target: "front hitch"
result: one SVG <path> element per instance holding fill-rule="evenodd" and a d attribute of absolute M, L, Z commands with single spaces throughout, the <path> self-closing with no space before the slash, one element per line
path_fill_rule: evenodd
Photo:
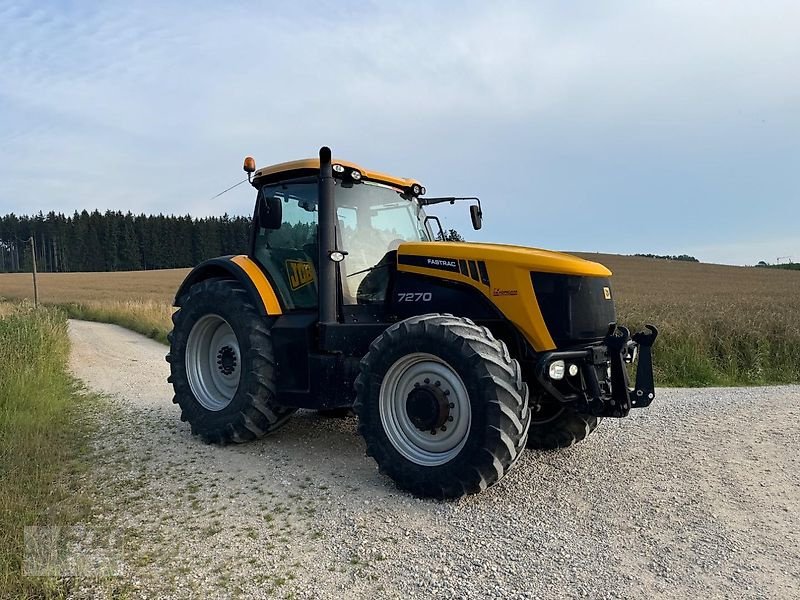
<path fill-rule="evenodd" d="M 630 392 L 631 404 L 634 407 L 645 407 L 650 405 L 655 396 L 655 392 L 653 375 L 652 354 L 651 349 L 659 332 L 655 326 L 649 324 L 644 327 L 649 331 L 636 333 L 633 337 L 633 341 L 638 344 L 639 354 L 636 377 L 636 382 L 635 389 Z"/>
<path fill-rule="evenodd" d="M 652 325 L 645 325 L 646 330 L 632 335 L 627 328 L 612 323 L 602 344 L 581 349 L 547 352 L 540 356 L 535 368 L 535 376 L 545 391 L 561 403 L 573 405 L 579 412 L 601 417 L 626 417 L 632 408 L 646 407 L 651 404 L 655 396 L 651 348 L 658 335 L 658 329 Z M 556 360 L 573 361 L 580 365 L 583 384 L 582 389 L 563 392 L 548 376 L 548 366 Z M 626 363 L 633 363 L 638 353 L 638 360 L 635 387 L 631 388 Z M 610 388 L 597 375 L 610 366 L 609 380 Z"/>
<path fill-rule="evenodd" d="M 658 334 L 657 327 L 648 324 L 645 331 L 636 333 L 632 338 L 628 329 L 622 326 L 610 328 L 609 333 L 605 339 L 611 370 L 612 402 L 606 409 L 609 413 L 604 416 L 621 417 L 627 416 L 631 408 L 645 407 L 652 403 L 655 396 L 652 363 L 652 346 Z M 630 388 L 628 372 L 625 364 L 633 354 L 638 349 L 638 361 L 635 388 Z"/>

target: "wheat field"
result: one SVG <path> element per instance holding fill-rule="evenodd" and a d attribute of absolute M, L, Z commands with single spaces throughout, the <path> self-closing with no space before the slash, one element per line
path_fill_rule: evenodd
<path fill-rule="evenodd" d="M 800 272 L 672 261 L 640 257 L 582 253 L 582 257 L 603 263 L 614 272 L 612 282 L 620 322 L 637 328 L 648 322 L 658 326 L 662 333 L 654 349 L 658 384 L 663 385 L 701 385 L 788 382 L 800 382 Z M 157 271 L 45 274 L 39 276 L 40 299 L 45 303 L 65 305 L 73 316 L 117 323 L 163 341 L 170 327 L 171 304 L 175 291 L 189 270 L 173 269 Z M 15 299 L 32 296 L 31 276 L 27 274 L 0 274 L 0 297 Z"/>

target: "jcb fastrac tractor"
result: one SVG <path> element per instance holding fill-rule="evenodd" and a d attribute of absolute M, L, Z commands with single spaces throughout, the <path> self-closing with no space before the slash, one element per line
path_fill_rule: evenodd
<path fill-rule="evenodd" d="M 625 417 L 632 407 L 647 407 L 654 398 L 651 351 L 657 332 L 654 327 L 635 335 L 617 324 L 608 268 L 562 253 L 516 246 L 443 241 L 439 219 L 425 214 L 425 206 L 468 199 L 474 228 L 481 227 L 482 213 L 478 198 L 428 197 L 419 182 L 372 171 L 332 157 L 325 146 L 318 157 L 257 169 L 251 157 L 244 164 L 257 195 L 248 254 L 211 259 L 192 270 L 176 294 L 169 360 L 176 401 L 194 433 L 211 443 L 244 442 L 276 431 L 300 408 L 324 411 L 353 408 L 369 454 L 398 486 L 420 496 L 452 498 L 480 491 L 498 481 L 515 464 L 525 447 L 554 450 L 584 439 L 604 417 Z M 639 355 L 635 386 L 630 387 L 626 364 Z"/>

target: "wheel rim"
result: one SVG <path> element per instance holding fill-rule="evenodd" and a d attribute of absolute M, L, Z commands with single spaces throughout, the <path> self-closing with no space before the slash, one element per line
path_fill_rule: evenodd
<path fill-rule="evenodd" d="M 379 410 L 383 428 L 389 440 L 397 451 L 410 461 L 423 466 L 438 466 L 448 462 L 457 456 L 467 441 L 471 423 L 471 407 L 468 393 L 462 379 L 448 363 L 433 355 L 422 353 L 413 353 L 398 360 L 389 368 L 382 382 L 379 397 Z M 426 420 L 414 413 L 414 393 L 419 393 L 420 389 L 428 390 L 431 398 L 447 399 L 446 415 L 435 413 L 433 418 L 445 416 L 436 421 L 435 433 L 428 429 L 422 430 L 420 421 Z"/>
<path fill-rule="evenodd" d="M 190 387 L 197 401 L 206 409 L 212 411 L 220 411 L 227 407 L 233 399 L 239 384 L 241 369 L 241 361 L 238 341 L 231 327 L 226 320 L 216 314 L 208 314 L 199 319 L 194 325 L 188 337 L 186 355 L 186 370 Z"/>

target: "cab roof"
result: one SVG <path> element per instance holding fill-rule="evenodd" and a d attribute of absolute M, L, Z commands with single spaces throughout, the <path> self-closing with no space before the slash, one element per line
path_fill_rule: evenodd
<path fill-rule="evenodd" d="M 265 184 L 319 173 L 320 163 L 319 157 L 304 159 L 281 163 L 260 168 L 255 171 L 252 178 L 252 185 L 257 188 Z M 370 170 L 352 162 L 335 158 L 331 160 L 334 167 L 334 176 L 339 176 L 335 169 L 337 165 L 341 165 L 347 171 L 357 170 L 361 175 L 362 179 L 373 181 L 407 189 L 415 185 L 421 186 L 420 182 L 414 179 L 398 177 L 376 171 Z"/>

